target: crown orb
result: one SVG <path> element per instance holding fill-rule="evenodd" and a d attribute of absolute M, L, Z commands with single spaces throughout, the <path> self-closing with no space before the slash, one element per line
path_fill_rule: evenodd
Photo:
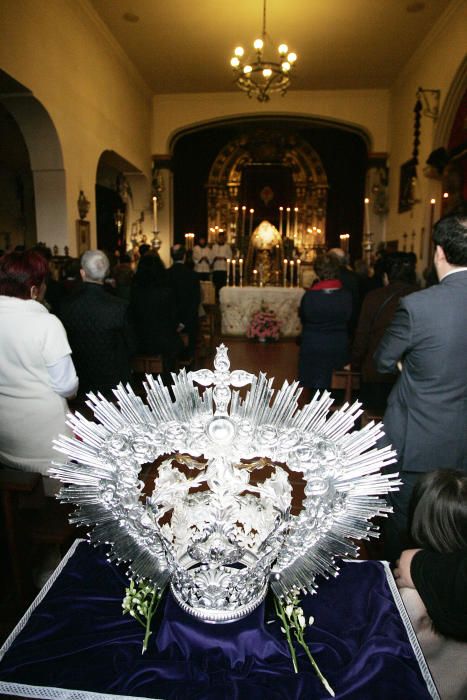
<path fill-rule="evenodd" d="M 209 436 L 214 443 L 222 445 L 227 445 L 233 441 L 235 434 L 235 428 L 233 423 L 229 418 L 223 417 L 215 417 L 208 423 L 207 430 Z"/>

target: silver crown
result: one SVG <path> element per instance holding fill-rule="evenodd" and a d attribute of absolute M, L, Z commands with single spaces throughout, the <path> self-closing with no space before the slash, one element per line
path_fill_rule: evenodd
<path fill-rule="evenodd" d="M 78 413 L 68 416 L 75 438 L 60 437 L 54 446 L 71 460 L 64 464 L 55 463 L 50 474 L 66 484 L 59 493 L 60 500 L 78 505 L 70 521 L 90 528 L 90 541 L 111 544 L 110 559 L 129 562 L 131 575 L 152 580 L 160 589 L 170 582 L 173 595 L 182 608 L 203 621 L 228 622 L 249 614 L 265 597 L 269 584 L 280 597 L 297 591 L 315 591 L 317 575 L 338 575 L 337 558 L 356 555 L 359 549 L 353 541 L 379 535 L 369 520 L 391 511 L 380 496 L 398 488 L 397 474 L 382 474 L 380 470 L 395 461 L 393 450 L 373 447 L 383 431 L 372 422 L 361 430 L 352 430 L 361 410 L 358 402 L 327 415 L 332 402 L 329 392 L 318 393 L 303 409 L 298 408 L 299 384 L 286 382 L 275 395 L 271 379 L 238 370 L 231 372 L 226 346 L 218 346 L 213 371 L 206 369 L 172 376 L 174 401 L 160 379 L 146 376 L 147 405 L 129 386 L 114 389 L 117 405 L 91 393 L 87 400 L 98 422 L 89 421 Z M 151 496 L 142 498 L 143 483 L 139 478 L 141 465 L 163 456 Z M 302 475 L 305 485 L 299 514 L 291 514 L 292 494 L 291 471 Z M 251 385 L 242 397 L 240 388 Z"/>

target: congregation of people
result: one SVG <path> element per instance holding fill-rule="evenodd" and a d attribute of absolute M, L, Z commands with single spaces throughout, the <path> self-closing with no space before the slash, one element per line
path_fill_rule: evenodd
<path fill-rule="evenodd" d="M 392 445 L 398 456 L 393 468 L 400 476 L 402 487 L 388 496 L 395 513 L 382 523 L 383 547 L 378 553 L 397 565 L 396 575 L 401 587 L 415 588 L 438 633 L 467 641 L 467 611 L 458 598 L 467 577 L 467 219 L 449 215 L 436 224 L 433 231 L 434 263 L 439 281 L 423 289 L 416 277 L 416 255 L 407 252 L 381 253 L 370 274 L 365 263 L 352 270 L 348 257 L 341 248 L 321 252 L 314 261 L 315 281 L 304 291 L 299 310 L 302 327 L 299 352 L 298 378 L 306 394 L 331 388 L 333 372 L 346 368 L 360 373 L 360 401 L 383 420 L 385 434 L 380 445 Z M 125 255 L 112 266 L 104 251 L 90 249 L 78 260 L 68 260 L 60 281 L 51 279 L 47 251 L 41 247 L 5 253 L 0 259 L 0 462 L 6 467 L 41 472 L 47 485 L 47 470 L 54 456 L 53 439 L 70 431 L 66 424 L 67 401 L 96 391 L 111 399 L 116 384 L 132 382 L 132 358 L 139 353 L 162 356 L 162 379 L 169 386 L 171 373 L 196 358 L 199 320 L 202 313 L 201 282 L 212 280 L 217 293 L 226 283 L 226 262 L 233 252 L 222 232 L 212 246 L 201 236 L 191 252 L 176 244 L 171 249 L 172 265 L 167 269 L 156 250 L 141 245 L 137 264 Z M 440 495 L 445 486 L 451 501 L 445 503 Z M 460 613 L 457 619 L 450 606 L 454 599 Z M 430 507 L 439 508 L 439 515 L 430 515 Z"/>

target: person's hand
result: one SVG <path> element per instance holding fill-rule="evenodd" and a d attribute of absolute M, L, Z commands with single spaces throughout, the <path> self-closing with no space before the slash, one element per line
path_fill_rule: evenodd
<path fill-rule="evenodd" d="M 410 572 L 412 559 L 417 552 L 422 550 L 418 549 L 410 549 L 402 551 L 400 558 L 396 561 L 396 565 L 393 574 L 398 588 L 415 588 Z"/>

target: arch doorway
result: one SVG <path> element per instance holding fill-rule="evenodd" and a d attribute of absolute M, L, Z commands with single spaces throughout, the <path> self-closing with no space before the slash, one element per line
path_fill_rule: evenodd
<path fill-rule="evenodd" d="M 29 90 L 6 73 L 0 70 L 0 111 L 2 151 L 8 159 L 2 172 L 2 184 L 8 181 L 9 201 L 13 208 L 13 217 L 7 217 L 4 210 L 1 215 L 3 236 L 0 244 L 31 246 L 40 240 L 52 248 L 56 245 L 61 254 L 68 242 L 67 233 L 67 216 L 65 178 L 62 151 L 57 132 L 48 112 Z"/>

